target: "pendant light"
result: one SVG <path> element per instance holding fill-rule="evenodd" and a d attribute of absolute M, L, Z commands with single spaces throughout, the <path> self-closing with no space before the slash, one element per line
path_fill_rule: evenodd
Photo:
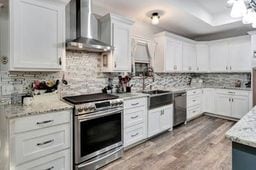
<path fill-rule="evenodd" d="M 246 13 L 247 10 L 244 0 L 238 0 L 234 2 L 233 5 L 231 12 L 231 17 L 235 18 L 239 18 L 243 17 Z"/>

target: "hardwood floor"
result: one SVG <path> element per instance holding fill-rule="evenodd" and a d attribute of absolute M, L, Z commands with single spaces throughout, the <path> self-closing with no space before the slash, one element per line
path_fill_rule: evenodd
<path fill-rule="evenodd" d="M 103 168 L 105 170 L 231 170 L 231 141 L 225 138 L 225 133 L 234 123 L 234 122 L 207 116 L 203 116 L 190 122 L 186 125 L 177 128 L 172 132 L 167 132 L 131 149 L 125 152 L 123 158 L 114 162 Z"/>

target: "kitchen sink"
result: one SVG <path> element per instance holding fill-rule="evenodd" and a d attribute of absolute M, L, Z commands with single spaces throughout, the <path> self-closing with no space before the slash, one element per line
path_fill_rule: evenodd
<path fill-rule="evenodd" d="M 143 91 L 143 93 L 151 95 L 156 95 L 161 94 L 170 93 L 170 91 L 158 90 L 152 90 L 150 91 Z"/>
<path fill-rule="evenodd" d="M 149 106 L 148 104 L 149 109 L 152 109 L 160 107 L 174 103 L 173 102 L 173 95 L 170 91 L 158 90 L 153 90 L 149 91 L 144 91 L 141 93 L 149 94 Z"/>

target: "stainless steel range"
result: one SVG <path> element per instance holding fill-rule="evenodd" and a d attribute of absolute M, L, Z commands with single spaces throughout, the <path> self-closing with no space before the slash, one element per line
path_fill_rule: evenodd
<path fill-rule="evenodd" d="M 116 96 L 108 94 L 98 93 L 100 94 L 95 94 L 76 96 L 66 97 L 63 99 L 74 105 L 74 141 L 73 139 L 74 147 L 74 170 L 88 170 L 97 169 L 121 157 L 123 153 L 123 135 L 122 131 L 123 123 L 123 101 Z"/>

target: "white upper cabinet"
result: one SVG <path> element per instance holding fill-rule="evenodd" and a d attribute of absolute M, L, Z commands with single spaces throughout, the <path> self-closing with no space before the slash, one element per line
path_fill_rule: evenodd
<path fill-rule="evenodd" d="M 229 67 L 230 71 L 251 71 L 251 45 L 250 38 L 249 36 L 245 36 L 237 39 L 231 40 L 229 42 Z"/>
<path fill-rule="evenodd" d="M 156 72 L 178 72 L 183 70 L 182 67 L 182 43 L 181 41 L 174 38 L 170 37 L 164 33 L 162 33 L 157 35 L 156 34 L 155 40 L 157 44 L 156 49 L 156 54 L 155 56 L 153 65 Z"/>
<path fill-rule="evenodd" d="M 251 66 L 251 44 L 250 37 L 248 36 L 243 36 L 241 37 L 233 38 L 215 41 L 214 41 L 210 43 L 210 55 L 211 71 L 222 72 L 250 72 Z"/>
<path fill-rule="evenodd" d="M 182 44 L 183 49 L 182 47 L 183 51 L 182 49 L 183 55 L 183 71 L 196 71 L 197 67 L 196 69 L 196 60 L 197 62 L 196 55 L 196 49 L 195 45 L 191 43 L 184 42 L 182 43 L 183 45 Z"/>
<path fill-rule="evenodd" d="M 62 61 L 65 57 L 65 6 L 68 1 L 57 0 L 53 1 L 45 0 L 47 1 L 35 0 L 10 0 L 9 3 L 8 19 L 8 23 L 10 28 L 9 33 L 9 45 L 8 43 L 9 49 L 8 56 L 10 60 L 10 71 L 57 71 L 62 69 Z"/>
<path fill-rule="evenodd" d="M 211 66 L 210 70 L 216 72 L 228 71 L 229 67 L 228 66 L 228 43 L 225 41 L 215 41 L 210 43 L 210 66 Z"/>
<path fill-rule="evenodd" d="M 100 37 L 101 41 L 102 41 L 113 46 L 114 46 L 114 50 L 110 53 L 104 56 L 103 55 L 102 70 L 104 72 L 130 72 L 131 70 L 131 27 L 134 22 L 124 17 L 115 15 L 113 14 L 107 14 L 107 15 L 101 18 L 100 20 L 100 24 L 101 30 Z"/>
<path fill-rule="evenodd" d="M 196 54 L 197 64 L 196 71 L 199 72 L 208 72 L 210 68 L 209 65 L 210 64 L 209 61 L 209 48 L 208 44 L 203 44 L 203 43 L 201 44 L 197 44 L 196 47 Z"/>

